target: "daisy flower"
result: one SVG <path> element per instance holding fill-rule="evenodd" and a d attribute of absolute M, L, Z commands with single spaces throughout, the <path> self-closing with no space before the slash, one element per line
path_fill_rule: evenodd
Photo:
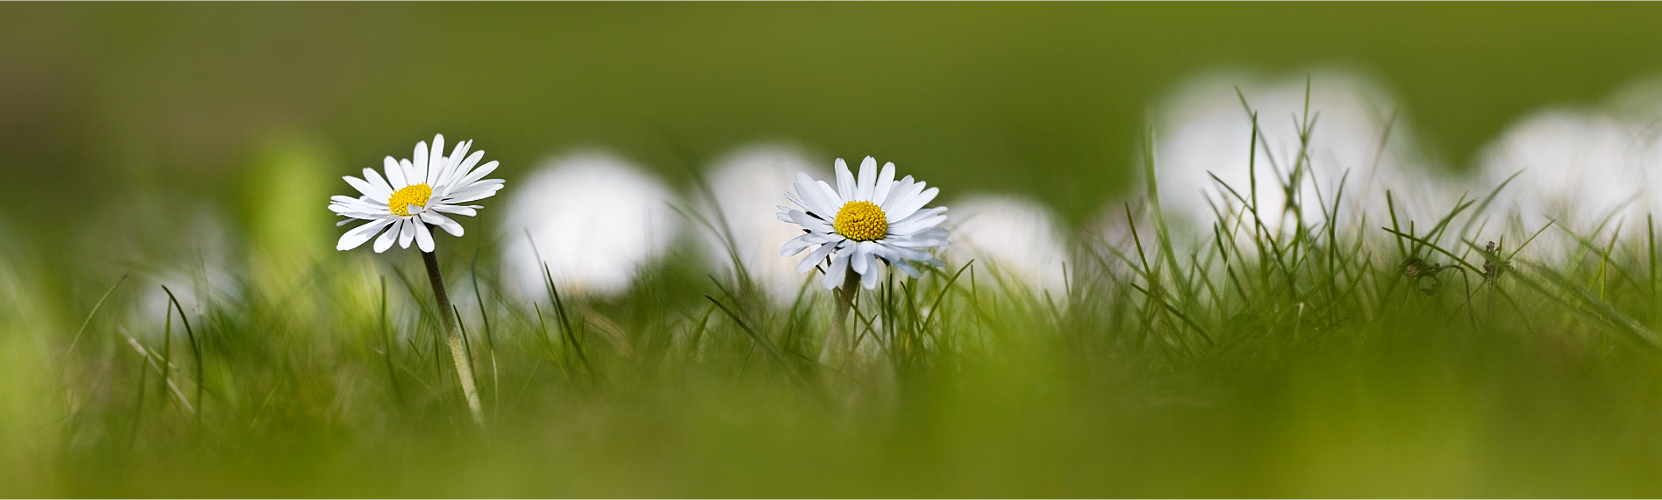
<path fill-rule="evenodd" d="M 1484 191 L 1512 179 L 1498 194 L 1491 209 L 1496 214 L 1523 225 L 1505 238 L 1524 237 L 1552 221 L 1575 234 L 1592 234 L 1602 227 L 1645 222 L 1645 216 L 1655 210 L 1656 192 L 1648 190 L 1658 179 L 1654 173 L 1662 166 L 1662 144 L 1655 136 L 1653 124 L 1626 120 L 1598 109 L 1557 109 L 1540 111 L 1512 125 L 1484 151 L 1478 174 Z M 1531 246 L 1554 254 L 1578 248 L 1578 239 L 1556 230 L 1543 234 Z"/>
<path fill-rule="evenodd" d="M 837 188 L 813 179 L 805 173 L 797 173 L 796 194 L 787 193 L 787 198 L 803 210 L 779 206 L 778 219 L 801 226 L 805 233 L 785 243 L 781 255 L 792 256 L 817 245 L 797 266 L 798 272 L 806 272 L 822 261 L 831 259 L 822 284 L 827 290 L 836 288 L 847 278 L 857 273 L 864 288 L 873 290 L 878 282 L 880 260 L 915 278 L 921 274 L 908 260 L 942 266 L 941 261 L 922 249 L 948 245 L 949 231 L 938 226 L 946 220 L 946 207 L 922 208 L 938 195 L 938 188 L 930 188 L 909 176 L 895 182 L 895 164 L 887 162 L 878 173 L 874 157 L 863 159 L 857 179 L 841 158 L 835 161 Z"/>
<path fill-rule="evenodd" d="M 700 207 L 704 216 L 717 230 L 698 232 L 708 264 L 735 274 L 735 257 L 751 281 L 759 286 L 776 306 L 789 307 L 803 289 L 804 276 L 798 273 L 796 259 L 779 255 L 779 243 L 803 234 L 799 228 L 778 222 L 772 215 L 772 208 L 787 203 L 786 193 L 777 188 L 793 183 L 798 172 L 807 172 L 811 176 L 823 176 L 823 171 L 799 147 L 778 143 L 759 143 L 737 149 L 714 163 L 707 177 L 711 196 Z"/>
<path fill-rule="evenodd" d="M 1046 293 L 1059 298 L 1067 295 L 1067 243 L 1052 214 L 1043 204 L 1023 198 L 983 195 L 955 201 L 956 224 L 953 230 L 958 241 L 944 256 L 956 266 L 973 261 L 980 263 L 978 267 L 990 266 L 1039 295 Z"/>
<path fill-rule="evenodd" d="M 544 268 L 561 292 L 614 296 L 627 291 L 641 269 L 666 252 L 676 235 L 679 220 L 672 211 L 673 195 L 661 181 L 625 159 L 606 152 L 590 151 L 567 154 L 547 161 L 522 181 L 505 206 L 506 220 L 502 227 L 503 238 L 516 243 L 503 246 L 502 260 L 510 286 L 537 300 L 546 299 Z"/>
<path fill-rule="evenodd" d="M 419 142 L 414 148 L 413 159 L 396 160 L 389 155 L 384 161 L 385 178 L 369 167 L 364 170 L 364 179 L 345 175 L 344 180 L 362 194 L 358 197 L 333 196 L 329 207 L 335 214 L 351 218 L 336 225 L 345 225 L 356 219 L 371 221 L 349 231 L 340 238 L 336 250 L 351 250 L 375 238 L 374 252 L 384 252 L 396 241 L 401 248 L 408 248 L 413 240 L 424 254 L 434 252 L 434 240 L 428 225 L 435 226 L 454 236 L 462 236 L 463 227 L 446 215 L 475 216 L 480 206 L 462 204 L 492 196 L 503 187 L 503 179 L 482 179 L 497 168 L 499 162 L 491 161 L 479 166 L 483 151 L 468 153 L 473 141 L 461 141 L 448 157 L 444 155 L 444 137 L 436 134 L 430 149 L 426 142 Z"/>
<path fill-rule="evenodd" d="M 1428 167 L 1419 150 L 1411 121 L 1393 114 L 1399 101 L 1372 79 L 1352 72 L 1314 68 L 1295 76 L 1228 72 L 1202 74 L 1182 84 L 1156 109 L 1154 153 L 1162 208 L 1171 219 L 1199 234 L 1208 233 L 1221 208 L 1227 218 L 1240 217 L 1244 205 L 1235 194 L 1257 200 L 1259 221 L 1225 220 L 1225 227 L 1246 227 L 1236 231 L 1237 242 L 1251 242 L 1254 224 L 1262 224 L 1268 233 L 1278 235 L 1296 232 L 1290 206 L 1300 205 L 1305 225 L 1321 224 L 1330 216 L 1319 205 L 1330 205 L 1343 186 L 1338 224 L 1355 223 L 1363 214 L 1372 219 L 1382 217 L 1387 208 L 1385 193 L 1391 190 L 1399 217 L 1433 222 L 1448 212 L 1465 189 L 1459 179 Z M 1291 192 L 1283 186 L 1296 162 L 1303 171 Z M 1119 224 L 1125 219 L 1121 204 L 1113 203 L 1107 220 Z M 1243 97 L 1257 115 L 1257 145 L 1253 144 L 1254 121 L 1242 102 Z M 1252 244 L 1241 244 L 1245 251 L 1257 248 Z"/>
<path fill-rule="evenodd" d="M 472 361 L 466 354 L 454 316 L 441 312 L 454 310 L 444 286 L 429 225 L 436 226 L 455 236 L 463 235 L 463 228 L 445 214 L 475 216 L 480 206 L 460 204 L 493 196 L 504 185 L 501 179 L 482 179 L 497 168 L 498 162 L 492 161 L 479 166 L 484 151 L 469 152 L 471 141 L 462 141 L 448 157 L 444 155 L 444 138 L 437 134 L 430 149 L 426 142 L 418 142 L 413 153 L 413 159 L 396 160 L 390 156 L 385 159 L 385 178 L 368 168 L 364 169 L 364 178 L 344 177 L 347 182 L 361 193 L 361 197 L 333 196 L 329 208 L 337 214 L 350 218 L 337 224 L 344 225 L 355 219 L 371 221 L 347 232 L 338 242 L 337 250 L 351 250 L 375 238 L 374 250 L 379 253 L 391 247 L 395 240 L 404 249 L 413 241 L 418 244 L 433 290 L 439 318 L 445 328 L 447 340 L 470 411 L 476 423 L 483 424 L 482 408 L 473 379 Z"/>

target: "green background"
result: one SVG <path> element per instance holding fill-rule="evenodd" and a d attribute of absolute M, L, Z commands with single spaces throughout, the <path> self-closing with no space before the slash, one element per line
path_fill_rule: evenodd
<path fill-rule="evenodd" d="M 1015 191 L 1039 197 L 1076 223 L 1124 191 L 1147 111 L 1171 86 L 1205 69 L 1225 66 L 1295 74 L 1316 65 L 1341 65 L 1373 75 L 1398 94 L 1406 114 L 1436 158 L 1458 169 L 1509 122 L 1542 105 L 1589 103 L 1662 67 L 1662 6 L 1650 4 L 1366 3 L 947 3 L 265 4 L 122 4 L 11 4 L 0 6 L 0 160 L 6 190 L 0 208 L 15 224 L 58 229 L 134 191 L 179 194 L 231 203 L 246 191 L 245 167 L 271 142 L 299 136 L 324 148 L 341 173 L 352 173 L 437 132 L 473 140 L 502 162 L 509 182 L 544 155 L 579 146 L 609 147 L 677 180 L 686 180 L 683 164 L 701 165 L 738 145 L 758 139 L 789 138 L 827 156 L 890 159 L 947 190 Z"/>

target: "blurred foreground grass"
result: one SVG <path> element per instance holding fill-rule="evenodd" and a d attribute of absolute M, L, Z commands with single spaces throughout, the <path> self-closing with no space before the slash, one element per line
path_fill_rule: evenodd
<path fill-rule="evenodd" d="M 812 288 L 791 307 L 776 307 L 745 279 L 710 275 L 687 253 L 646 270 L 626 297 L 533 302 L 499 288 L 488 242 L 440 248 L 477 369 L 488 425 L 475 427 L 467 415 L 412 251 L 323 253 L 288 271 L 239 274 L 237 289 L 198 311 L 135 320 L 121 305 L 94 310 L 102 290 L 52 305 L 51 280 L 14 245 L 7 257 L 0 429 L 5 495 L 129 496 L 1657 496 L 1662 465 L 1662 291 L 1653 236 L 1602 237 L 1568 255 L 1486 253 L 1469 242 L 1463 221 L 1485 218 L 1481 192 L 1437 220 L 1366 227 L 1347 217 L 1266 234 L 1249 211 L 1217 228 L 1247 235 L 1185 246 L 1166 237 L 1160 217 L 1142 219 L 1129 243 L 1086 238 L 1066 296 L 1036 296 L 989 265 L 942 269 L 918 281 L 889 281 L 860 301 L 862 349 L 844 366 L 816 362 L 832 299 Z M 101 279 L 116 305 L 143 291 Z M 1414 259 L 1451 268 L 1410 272 Z M 273 227 L 274 234 L 292 236 L 315 229 Z M 1511 241 L 1523 241 L 1540 228 L 1519 228 Z M 1484 265 L 1506 262 L 1497 276 Z"/>

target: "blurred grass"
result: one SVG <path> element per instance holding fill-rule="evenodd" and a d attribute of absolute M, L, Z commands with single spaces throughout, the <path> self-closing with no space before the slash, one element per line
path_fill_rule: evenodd
<path fill-rule="evenodd" d="M 191 315 L 195 337 L 128 338 L 133 328 L 155 328 L 102 310 L 77 350 L 67 350 L 63 325 L 9 323 L 4 428 L 10 463 L 27 465 L 0 493 L 81 496 L 691 496 L 705 497 L 892 496 L 1655 496 L 1662 459 L 1662 362 L 1646 336 L 1662 324 L 1655 259 L 1631 237 L 1608 257 L 1597 254 L 1544 266 L 1520 257 L 1492 289 L 1462 287 L 1453 269 L 1441 289 L 1406 279 L 1392 232 L 1341 221 L 1333 233 L 1320 226 L 1258 236 L 1268 250 L 1248 253 L 1235 240 L 1202 242 L 1190 263 L 1165 258 L 1168 240 L 1144 241 L 1150 258 L 1099 254 L 1070 275 L 1072 287 L 1059 305 L 997 283 L 986 266 L 887 284 L 860 302 L 871 348 L 846 367 L 813 362 L 832 300 L 822 293 L 805 297 L 806 309 L 779 309 L 747 287 L 707 282 L 695 256 L 681 253 L 649 270 L 628 296 L 531 305 L 500 289 L 490 270 L 476 277 L 467 250 L 445 249 L 449 279 L 463 304 L 475 278 L 484 307 L 465 313 L 489 424 L 481 429 L 470 424 L 420 284 L 414 254 L 325 253 L 299 286 L 269 287 L 261 281 L 295 282 L 289 274 L 253 275 L 242 297 Z M 1470 235 L 1429 231 L 1413 254 L 1431 262 L 1485 257 L 1450 245 Z M 85 307 L 21 308 L 14 314 L 69 318 L 91 312 Z M 40 275 L 10 274 L 17 296 L 30 296 Z M 1605 270 L 1633 278 L 1601 282 Z M 480 336 L 488 314 L 495 337 Z M 1495 292 L 1497 308 L 1479 308 Z"/>
<path fill-rule="evenodd" d="M 542 155 L 580 144 L 612 147 L 681 182 L 687 166 L 759 137 L 793 136 L 839 156 L 888 157 L 948 192 L 1013 189 L 1047 200 L 1076 224 L 1127 191 L 1146 105 L 1191 72 L 1220 63 L 1289 71 L 1331 61 L 1368 69 L 1397 90 L 1435 154 L 1456 167 L 1508 120 L 1544 103 L 1589 101 L 1655 69 L 1657 6 L 1642 4 L 5 4 L 0 9 L 0 155 L 8 192 L 0 207 L 0 413 L 0 496 L 1662 496 L 1662 363 L 1644 336 L 1662 326 L 1655 260 L 1631 228 L 1611 258 L 1546 256 L 1501 280 L 1493 309 L 1453 278 L 1434 296 L 1405 281 L 1393 236 L 1372 223 L 1276 241 L 1304 259 L 1210 244 L 1144 264 L 1108 255 L 1072 273 L 1073 290 L 1060 306 L 995 284 L 984 267 L 951 284 L 934 275 L 861 306 L 896 337 L 846 371 L 811 363 L 829 315 L 826 296 L 812 296 L 803 310 L 779 310 L 741 287 L 720 291 L 686 248 L 651 268 L 628 296 L 569 303 L 578 328 L 562 331 L 550 303 L 532 305 L 499 288 L 491 212 L 441 247 L 452 289 L 464 308 L 490 426 L 471 428 L 439 346 L 414 254 L 331 253 L 324 204 L 333 180 L 436 130 L 479 140 L 512 180 Z M 177 215 L 197 199 L 236 211 L 229 238 L 236 293 L 191 316 L 195 350 L 179 324 L 135 321 L 136 298 L 157 288 L 138 275 L 192 245 Z M 946 297 L 929 325 L 904 305 Z M 1456 233 L 1433 242 L 1481 264 Z M 96 300 L 125 274 L 134 274 L 94 316 Z M 1219 253 L 1247 283 L 1230 286 Z M 72 351 L 74 329 L 91 315 L 90 327 Z"/>

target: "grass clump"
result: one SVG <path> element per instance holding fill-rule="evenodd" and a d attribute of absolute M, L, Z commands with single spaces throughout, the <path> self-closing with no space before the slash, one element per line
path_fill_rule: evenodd
<path fill-rule="evenodd" d="M 245 282 L 238 297 L 192 312 L 175 301 L 158 337 L 100 305 L 106 289 L 118 304 L 135 292 L 115 279 L 100 280 L 98 292 L 64 291 L 48 277 L 8 272 L 0 375 L 0 495 L 78 496 L 1662 496 L 1662 364 L 1658 352 L 1662 297 L 1651 221 L 1577 235 L 1570 256 L 1531 252 L 1531 240 L 1556 228 L 1507 227 L 1490 245 L 1493 192 L 1462 197 L 1437 220 L 1402 220 L 1392 200 L 1383 214 L 1341 214 L 1342 190 L 1325 200 L 1297 196 L 1313 170 L 1301 151 L 1280 176 L 1288 206 L 1259 206 L 1256 186 L 1219 186 L 1232 196 L 1203 237 L 1180 236 L 1161 216 L 1154 164 L 1145 165 L 1147 211 L 1125 210 L 1130 245 L 1085 234 L 1063 296 L 1032 291 L 988 263 L 930 270 L 919 280 L 892 277 L 859 296 L 849 317 L 855 348 L 842 364 L 819 362 L 836 299 L 808 284 L 788 308 L 776 305 L 743 276 L 710 276 L 692 255 L 677 255 L 647 269 L 624 297 L 596 299 L 548 285 L 548 301 L 525 301 L 491 276 L 490 246 L 441 255 L 455 308 L 440 312 L 426 298 L 414 256 L 322 258 L 292 285 Z M 486 423 L 473 426 L 446 346 L 443 314 L 457 315 Z M 30 252 L 12 248 L 9 269 L 18 269 Z M 1307 115 L 1301 139 L 1308 143 L 1316 121 Z"/>

